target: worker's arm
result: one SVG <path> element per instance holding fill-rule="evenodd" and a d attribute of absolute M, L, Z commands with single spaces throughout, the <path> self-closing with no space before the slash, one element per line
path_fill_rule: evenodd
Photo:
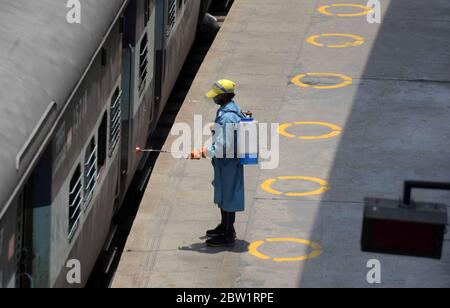
<path fill-rule="evenodd" d="M 212 144 L 207 148 L 206 155 L 209 158 L 217 158 L 223 157 L 224 137 L 222 126 L 221 124 L 217 123 L 215 123 L 214 128 L 214 134 L 212 140 Z"/>
<path fill-rule="evenodd" d="M 240 119 L 233 113 L 227 113 L 215 120 L 217 121 L 214 126 L 214 134 L 212 144 L 208 148 L 204 148 L 196 150 L 192 152 L 189 158 L 192 159 L 211 158 L 224 158 L 226 157 L 231 158 L 235 156 L 235 151 L 237 139 L 236 132 L 236 123 L 239 123 Z"/>
<path fill-rule="evenodd" d="M 234 113 L 227 113 L 221 117 L 219 123 L 216 123 L 214 130 L 215 132 L 211 146 L 207 149 L 206 156 L 210 158 L 233 158 L 235 155 L 236 144 L 237 140 L 236 125 L 240 120 Z"/>

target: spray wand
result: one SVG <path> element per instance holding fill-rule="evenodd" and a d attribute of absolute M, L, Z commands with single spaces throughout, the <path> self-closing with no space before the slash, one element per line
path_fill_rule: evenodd
<path fill-rule="evenodd" d="M 171 151 L 151 149 L 142 149 L 141 147 L 137 147 L 136 150 L 136 152 L 142 153 L 146 152 L 155 153 L 175 154 L 182 155 L 190 155 L 190 153 L 177 152 Z"/>

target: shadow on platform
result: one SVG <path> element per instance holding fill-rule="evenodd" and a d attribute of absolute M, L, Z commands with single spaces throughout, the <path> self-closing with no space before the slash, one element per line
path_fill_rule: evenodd
<path fill-rule="evenodd" d="M 450 2 L 446 0 L 425 1 L 421 0 L 394 0 L 385 3 L 388 7 L 360 80 L 355 80 L 353 87 L 358 87 L 347 120 L 343 125 L 344 129 L 328 178 L 331 189 L 323 195 L 312 228 L 310 240 L 318 242 L 323 248 L 322 256 L 301 264 L 302 273 L 297 286 L 306 287 L 370 287 L 366 280 L 368 259 L 379 259 L 382 265 L 383 274 L 381 287 L 450 287 L 450 257 L 448 244 L 444 249 L 443 259 L 439 261 L 425 259 L 362 253 L 360 247 L 364 197 L 400 198 L 404 180 L 416 180 L 450 182 L 450 125 L 448 121 L 450 114 L 450 17 Z M 449 203 L 448 193 L 419 193 L 414 197 L 418 200 Z M 345 95 L 350 87 L 330 92 Z M 346 29 L 364 35 L 364 28 Z M 326 200 L 340 201 L 331 205 Z M 358 48 L 348 52 L 358 53 Z M 357 205 L 348 201 L 358 201 Z M 329 58 L 323 61 L 334 61 Z"/>
<path fill-rule="evenodd" d="M 194 251 L 199 253 L 208 254 L 215 254 L 224 252 L 243 253 L 247 253 L 250 243 L 244 240 L 237 240 L 235 246 L 233 247 L 209 247 L 204 243 L 206 242 L 196 243 L 192 244 L 188 246 L 179 247 L 178 250 L 183 251 Z"/>

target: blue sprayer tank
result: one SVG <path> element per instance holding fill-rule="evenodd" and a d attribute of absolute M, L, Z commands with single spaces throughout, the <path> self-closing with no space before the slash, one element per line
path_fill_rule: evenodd
<path fill-rule="evenodd" d="M 259 142 L 258 127 L 258 122 L 254 120 L 251 115 L 246 115 L 246 117 L 241 119 L 241 121 L 238 126 L 238 156 L 241 165 L 259 165 L 259 147 L 258 140 Z"/>

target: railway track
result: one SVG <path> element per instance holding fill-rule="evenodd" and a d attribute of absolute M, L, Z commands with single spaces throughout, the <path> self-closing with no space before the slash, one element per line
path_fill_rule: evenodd
<path fill-rule="evenodd" d="M 155 164 L 160 154 L 153 152 L 145 154 L 126 196 L 122 206 L 115 216 L 112 225 L 110 235 L 104 246 L 104 249 L 99 257 L 86 286 L 88 288 L 108 288 L 111 283 L 118 265 L 129 234 L 136 216 L 148 182 L 150 178 Z M 149 138 L 147 146 L 156 150 L 161 150 L 168 136 L 180 109 L 201 65 L 209 50 L 232 5 L 233 0 L 229 0 L 225 5 L 218 5 L 212 4 L 209 13 L 217 21 L 217 25 L 208 25 L 199 32 L 196 39 L 173 90 L 168 102 L 158 123 L 154 134 Z"/>

